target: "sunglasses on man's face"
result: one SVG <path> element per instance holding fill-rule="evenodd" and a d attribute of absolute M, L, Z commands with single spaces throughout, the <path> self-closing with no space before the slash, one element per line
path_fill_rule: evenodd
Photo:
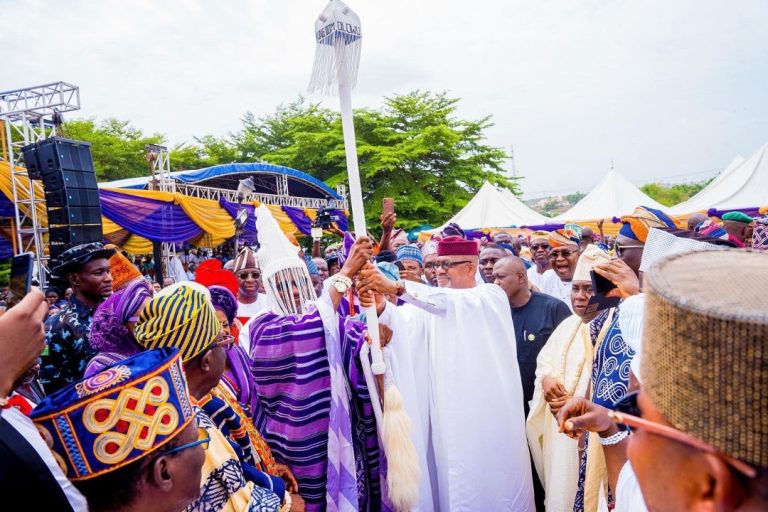
<path fill-rule="evenodd" d="M 187 443 L 171 449 L 163 453 L 163 455 L 168 455 L 182 451 L 196 446 L 203 445 L 203 450 L 207 449 L 210 441 L 210 437 L 206 429 L 198 426 L 198 439 L 193 442 Z"/>
<path fill-rule="evenodd" d="M 576 250 L 572 250 L 564 249 L 562 250 L 553 250 L 549 256 L 551 260 L 555 260 L 561 257 L 567 259 L 573 254 L 579 252 Z"/>
<path fill-rule="evenodd" d="M 548 250 L 551 248 L 549 244 L 534 244 L 529 247 L 533 251 L 544 250 Z"/>
<path fill-rule="evenodd" d="M 257 280 L 261 279 L 261 273 L 259 272 L 242 272 L 238 274 L 238 275 L 241 280 L 246 280 L 250 278 Z"/>

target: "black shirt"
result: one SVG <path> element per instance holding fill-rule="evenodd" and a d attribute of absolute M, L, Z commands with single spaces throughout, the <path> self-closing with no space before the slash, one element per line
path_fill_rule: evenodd
<path fill-rule="evenodd" d="M 532 292 L 529 302 L 524 306 L 517 308 L 511 308 L 516 338 L 517 354 L 524 396 L 524 410 L 527 418 L 529 410 L 528 402 L 532 399 L 534 387 L 537 356 L 552 333 L 561 322 L 572 314 L 567 305 L 562 301 L 549 295 L 537 292 Z"/>

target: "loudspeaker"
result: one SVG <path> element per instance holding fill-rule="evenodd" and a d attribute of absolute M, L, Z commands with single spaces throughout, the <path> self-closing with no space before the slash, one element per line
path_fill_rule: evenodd
<path fill-rule="evenodd" d="M 60 207 L 58 208 L 48 208 L 48 219 L 49 225 L 56 226 L 70 224 L 101 224 L 101 212 L 99 207 Z"/>
<path fill-rule="evenodd" d="M 64 189 L 45 191 L 46 201 L 46 206 L 48 209 L 62 207 L 95 207 L 100 208 L 100 202 L 98 189 L 76 188 L 62 188 Z"/>
<path fill-rule="evenodd" d="M 37 157 L 41 175 L 57 173 L 61 170 L 70 170 L 90 173 L 94 173 L 94 168 L 90 143 L 65 139 L 58 137 L 52 137 L 37 143 L 38 152 Z"/>
<path fill-rule="evenodd" d="M 53 190 L 65 188 L 86 188 L 97 189 L 97 183 L 95 173 L 89 172 L 84 172 L 72 170 L 63 170 L 59 173 L 42 174 L 42 178 L 44 189 Z"/>
<path fill-rule="evenodd" d="M 28 173 L 30 179 L 34 180 L 42 177 L 39 164 L 37 146 L 35 143 L 22 147 L 23 156 Z"/>
<path fill-rule="evenodd" d="M 51 243 L 69 244 L 70 247 L 90 242 L 102 240 L 102 232 L 101 225 L 70 225 L 66 226 L 49 228 L 49 239 Z"/>

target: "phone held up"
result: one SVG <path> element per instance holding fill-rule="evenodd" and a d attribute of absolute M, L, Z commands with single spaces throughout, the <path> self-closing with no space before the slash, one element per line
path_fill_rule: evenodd
<path fill-rule="evenodd" d="M 592 282 L 594 295 L 589 301 L 586 311 L 587 314 L 615 307 L 620 302 L 620 297 L 608 297 L 606 294 L 617 287 L 613 282 L 591 270 L 590 274 Z"/>
<path fill-rule="evenodd" d="M 382 212 L 384 216 L 394 213 L 394 198 L 383 198 Z"/>
<path fill-rule="evenodd" d="M 23 253 L 12 258 L 9 285 L 9 293 L 7 306 L 9 309 L 22 300 L 29 292 L 32 282 L 34 259 L 32 253 Z"/>

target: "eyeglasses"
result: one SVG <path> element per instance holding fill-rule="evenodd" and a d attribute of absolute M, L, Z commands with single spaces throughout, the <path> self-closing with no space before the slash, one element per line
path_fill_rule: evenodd
<path fill-rule="evenodd" d="M 259 272 L 242 272 L 238 274 L 238 276 L 241 280 L 246 280 L 250 278 L 257 280 L 261 279 L 261 273 Z"/>
<path fill-rule="evenodd" d="M 552 247 L 548 244 L 534 244 L 530 246 L 531 251 L 546 250 L 548 250 Z"/>
<path fill-rule="evenodd" d="M 452 268 L 461 264 L 472 263 L 471 261 L 467 260 L 452 262 L 448 261 L 440 261 L 434 263 L 435 268 L 441 268 L 446 271 Z"/>
<path fill-rule="evenodd" d="M 432 262 L 424 264 L 424 268 L 426 269 L 435 270 L 439 265 L 435 262 Z"/>
<path fill-rule="evenodd" d="M 617 256 L 622 256 L 623 252 L 628 249 L 640 249 L 644 248 L 644 245 L 622 245 L 618 243 L 616 243 L 614 247 Z"/>
<path fill-rule="evenodd" d="M 609 411 L 608 416 L 615 422 L 637 429 L 644 429 L 650 433 L 670 439 L 717 456 L 741 473 L 749 478 L 756 478 L 758 473 L 755 468 L 744 462 L 720 451 L 716 448 L 680 430 L 639 417 L 640 410 L 637 406 L 637 392 L 628 395 L 615 406 L 617 410 Z M 628 414 L 622 410 L 631 410 L 637 414 Z"/>
<path fill-rule="evenodd" d="M 561 257 L 565 259 L 569 258 L 572 254 L 580 252 L 577 250 L 571 250 L 567 249 L 559 250 L 556 249 L 549 253 L 549 257 L 551 260 L 555 260 Z"/>
<path fill-rule="evenodd" d="M 210 441 L 210 437 L 206 429 L 198 426 L 198 438 L 196 441 L 184 444 L 171 449 L 163 453 L 163 455 L 168 455 L 182 451 L 196 446 L 203 445 L 203 449 L 206 450 Z"/>

